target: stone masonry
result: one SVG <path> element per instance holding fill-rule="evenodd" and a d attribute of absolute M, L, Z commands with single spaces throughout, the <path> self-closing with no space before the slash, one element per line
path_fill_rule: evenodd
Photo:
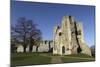
<path fill-rule="evenodd" d="M 53 38 L 53 54 L 65 55 L 76 54 L 81 53 L 86 54 L 91 56 L 91 50 L 90 49 L 86 44 L 84 40 L 83 28 L 82 23 L 79 23 L 75 21 L 74 17 L 70 16 L 64 16 L 61 23 L 61 26 L 55 26 L 54 28 L 53 35 L 54 33 Z"/>
<path fill-rule="evenodd" d="M 53 48 L 53 41 L 46 40 L 42 40 L 38 48 L 38 52 L 47 52 L 51 49 Z M 17 44 L 17 48 L 16 52 L 24 52 L 24 49 L 22 45 L 21 44 Z M 36 52 L 36 46 L 33 45 L 32 52 Z M 29 52 L 29 44 L 26 49 L 26 52 Z"/>
<path fill-rule="evenodd" d="M 84 36 L 82 23 L 80 21 L 80 23 L 75 21 L 74 17 L 70 16 L 65 16 L 62 18 L 61 25 L 62 26 L 55 26 L 53 32 L 53 41 L 43 40 L 41 42 L 39 47 L 38 48 L 38 52 L 48 52 L 52 47 L 53 49 L 53 54 L 65 55 L 76 54 L 81 53 L 86 54 L 91 56 L 91 51 L 89 47 L 87 46 L 84 40 Z M 23 52 L 24 50 L 23 51 L 23 47 L 20 43 L 19 45 L 18 43 L 16 52 Z M 36 46 L 33 46 L 32 52 L 36 52 Z M 27 52 L 29 52 L 29 44 L 26 49 Z"/>

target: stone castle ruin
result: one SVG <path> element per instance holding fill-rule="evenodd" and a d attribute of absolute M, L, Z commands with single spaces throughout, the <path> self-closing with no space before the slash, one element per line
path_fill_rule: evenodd
<path fill-rule="evenodd" d="M 49 40 L 42 40 L 39 45 L 38 50 L 38 52 L 47 52 L 51 51 L 51 50 L 53 47 L 53 41 Z M 16 47 L 17 47 L 16 52 L 24 52 L 24 48 L 21 44 L 17 44 Z M 32 52 L 36 52 L 36 47 L 37 46 L 33 45 L 32 50 Z M 26 48 L 26 52 L 29 52 L 29 44 Z"/>
<path fill-rule="evenodd" d="M 61 26 L 56 26 L 55 25 L 54 30 L 53 34 L 54 32 L 53 39 L 53 54 L 65 55 L 76 54 L 81 53 L 86 54 L 91 56 L 91 50 L 90 49 L 86 44 L 84 40 L 83 28 L 82 23 L 77 23 L 74 18 L 75 17 L 69 16 L 64 16 L 61 23 Z"/>
<path fill-rule="evenodd" d="M 38 52 L 48 52 L 49 50 L 49 49 L 53 48 L 53 54 L 65 55 L 76 54 L 81 53 L 86 54 L 91 56 L 91 51 L 90 49 L 86 44 L 84 40 L 83 28 L 82 23 L 79 23 L 75 21 L 74 17 L 70 16 L 64 16 L 61 22 L 61 26 L 55 26 L 54 28 L 53 35 L 54 33 L 53 37 L 53 41 L 41 41 L 40 45 L 38 49 Z M 19 52 L 23 52 L 23 46 L 21 45 L 17 45 L 17 50 L 15 51 Z M 32 52 L 37 52 L 35 51 L 36 47 L 34 45 L 33 48 Z M 26 51 L 29 52 L 29 46 L 27 46 Z"/>

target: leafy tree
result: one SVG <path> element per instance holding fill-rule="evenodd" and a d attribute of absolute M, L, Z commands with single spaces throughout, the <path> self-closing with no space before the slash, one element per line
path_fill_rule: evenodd
<path fill-rule="evenodd" d="M 34 21 L 30 20 L 28 20 L 24 17 L 20 17 L 17 22 L 15 26 L 11 28 L 13 29 L 10 29 L 14 31 L 13 34 L 14 32 L 14 36 L 11 35 L 11 40 L 13 37 L 17 37 L 15 39 L 17 43 L 21 43 L 22 44 L 24 48 L 24 52 L 26 52 L 26 48 L 29 44 L 29 51 L 31 52 L 32 51 L 32 47 L 33 45 L 38 46 L 38 45 L 37 41 L 38 43 L 41 39 L 41 31 L 35 27 L 38 26 L 32 22 Z"/>

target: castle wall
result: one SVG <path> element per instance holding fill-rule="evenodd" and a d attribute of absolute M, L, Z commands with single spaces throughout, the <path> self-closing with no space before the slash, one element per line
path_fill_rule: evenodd
<path fill-rule="evenodd" d="M 82 23 L 78 23 L 77 26 L 77 31 L 80 33 L 77 35 L 78 41 L 82 51 L 81 52 L 81 53 L 86 54 L 91 56 L 91 50 L 87 45 L 84 40 L 84 36 Z"/>
<path fill-rule="evenodd" d="M 71 30 L 70 25 L 71 27 L 70 22 L 69 16 L 64 16 L 62 22 L 62 27 L 61 25 L 62 31 L 63 35 L 62 33 L 62 40 L 63 38 L 62 42 L 63 40 L 63 45 L 65 48 L 65 54 L 71 54 L 70 46 L 71 40 Z M 63 52 L 63 54 L 64 54 L 64 53 Z"/>
<path fill-rule="evenodd" d="M 22 45 L 20 43 L 19 45 L 18 43 L 16 52 L 24 52 L 24 49 Z"/>
<path fill-rule="evenodd" d="M 74 18 L 75 17 L 69 16 L 64 16 L 62 20 L 61 27 L 58 28 L 57 25 L 54 29 L 53 43 L 54 47 L 53 45 L 54 48 L 53 49 L 53 54 L 67 55 L 72 54 L 84 53 L 85 54 L 91 55 L 91 53 L 90 49 L 85 43 L 84 39 L 83 28 L 81 23 L 77 23 Z M 59 37 L 60 32 L 61 34 Z"/>
<path fill-rule="evenodd" d="M 58 40 L 60 40 L 59 36 L 60 30 L 59 26 L 55 26 L 54 30 L 53 41 L 53 48 L 54 46 L 53 50 L 53 54 L 58 54 L 59 53 L 60 55 L 60 48 L 59 50 L 60 46 L 60 42 L 62 42 Z"/>
<path fill-rule="evenodd" d="M 91 51 L 90 49 L 86 44 L 84 40 L 84 36 L 82 23 L 77 23 L 74 18 L 75 17 L 69 16 L 64 16 L 61 23 L 61 26 L 55 26 L 53 32 L 53 41 L 46 41 L 48 40 L 41 41 L 41 42 L 38 48 L 38 52 L 49 52 L 52 47 L 53 49 L 53 54 L 66 55 L 72 54 L 76 54 L 81 53 L 86 54 L 91 56 Z M 15 51 L 19 52 L 23 52 L 24 50 L 23 51 L 23 46 L 21 45 L 17 45 L 17 50 Z M 32 52 L 36 52 L 36 46 L 33 46 Z M 29 44 L 26 49 L 26 52 L 29 52 Z"/>
<path fill-rule="evenodd" d="M 53 48 L 53 42 L 51 41 L 42 41 L 40 44 L 39 48 L 38 46 L 38 52 L 48 52 L 49 50 L 50 49 Z M 21 45 L 17 45 L 17 50 L 15 51 L 19 52 L 23 52 L 24 50 L 22 45 L 20 44 Z M 32 52 L 36 52 L 36 46 L 33 45 Z M 29 44 L 26 49 L 26 52 L 29 52 Z M 49 48 L 49 47 L 50 47 L 51 48 Z"/>

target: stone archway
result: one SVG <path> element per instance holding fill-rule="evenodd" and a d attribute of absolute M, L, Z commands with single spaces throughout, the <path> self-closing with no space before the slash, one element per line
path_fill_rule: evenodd
<path fill-rule="evenodd" d="M 63 45 L 62 50 L 62 54 L 65 54 L 65 47 Z"/>

